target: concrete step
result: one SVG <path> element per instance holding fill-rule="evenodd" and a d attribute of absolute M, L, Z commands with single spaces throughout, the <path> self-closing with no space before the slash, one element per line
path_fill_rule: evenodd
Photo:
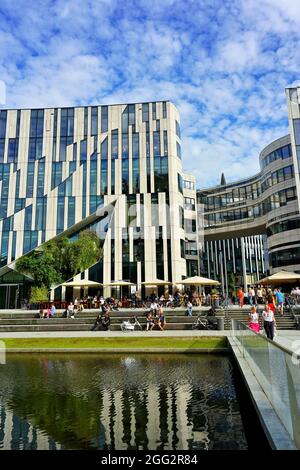
<path fill-rule="evenodd" d="M 3 326 L 0 327 L 0 332 L 36 332 L 59 331 L 91 331 L 91 325 L 77 325 L 73 323 L 68 325 L 54 325 L 54 324 L 46 326 L 40 325 L 13 326 L 9 325 Z M 165 330 L 191 330 L 192 326 L 188 323 L 177 323 L 169 324 L 167 323 Z M 120 324 L 112 324 L 109 331 L 120 331 L 121 329 Z M 130 334 L 130 331 L 127 332 Z"/>
<path fill-rule="evenodd" d="M 71 322 L 77 324 L 93 324 L 95 321 L 95 316 L 91 317 L 87 317 L 83 318 L 79 317 L 71 318 L 61 318 L 39 319 L 0 319 L 0 326 L 10 326 L 32 325 L 63 324 L 68 324 Z M 190 324 L 197 320 L 197 316 L 191 316 L 193 317 L 185 316 L 183 317 L 166 315 L 167 323 L 186 323 Z M 114 323 L 121 324 L 125 320 L 130 320 L 132 317 L 127 316 L 125 317 L 111 317 L 111 323 L 114 324 Z M 146 316 L 138 316 L 137 318 L 139 322 L 145 323 Z"/>
<path fill-rule="evenodd" d="M 117 311 L 111 311 L 110 314 L 111 317 L 116 317 L 129 318 L 133 316 L 139 317 L 145 315 L 150 310 L 144 309 L 124 309 Z M 10 312 L 6 311 L 2 312 L 0 310 L 0 319 L 16 319 L 14 318 L 32 319 L 38 311 L 16 311 Z M 171 316 L 186 317 L 186 309 L 163 309 L 165 316 Z M 94 318 L 98 315 L 100 311 L 98 308 L 94 310 L 90 310 L 82 311 L 77 315 L 81 318 L 89 317 Z M 201 309 L 193 309 L 193 315 L 196 316 L 201 312 L 204 316 L 207 312 L 207 309 Z M 57 316 L 60 317 L 62 316 L 63 310 L 57 311 Z"/>

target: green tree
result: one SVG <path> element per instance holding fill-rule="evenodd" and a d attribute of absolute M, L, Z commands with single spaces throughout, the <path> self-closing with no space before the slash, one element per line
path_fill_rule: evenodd
<path fill-rule="evenodd" d="M 16 267 L 18 271 L 26 275 L 27 274 L 33 277 L 35 286 L 39 286 L 45 285 L 48 289 L 54 284 L 61 283 L 61 276 L 60 272 L 56 269 L 55 264 L 55 260 L 53 256 L 46 251 L 34 251 L 34 252 L 19 259 L 16 263 Z"/>
<path fill-rule="evenodd" d="M 100 242 L 98 237 L 95 232 L 85 231 L 80 233 L 79 238 L 70 245 L 68 251 L 68 258 L 70 265 L 70 269 L 73 273 L 82 272 L 90 266 L 94 264 L 101 258 L 102 254 L 102 250 L 100 246 Z"/>
<path fill-rule="evenodd" d="M 43 286 L 35 286 L 31 287 L 30 298 L 30 302 L 33 303 L 37 303 L 45 301 L 49 300 L 48 299 L 48 289 L 46 286 L 42 285 Z"/>
<path fill-rule="evenodd" d="M 72 242 L 66 237 L 62 237 L 56 240 L 51 240 L 45 244 L 42 248 L 20 258 L 16 263 L 16 267 L 19 272 L 32 276 L 34 280 L 34 285 L 41 287 L 43 284 L 48 289 L 52 286 L 63 282 L 86 269 L 97 262 L 102 256 L 102 250 L 99 239 L 95 232 L 85 231 L 80 233 L 78 239 Z"/>

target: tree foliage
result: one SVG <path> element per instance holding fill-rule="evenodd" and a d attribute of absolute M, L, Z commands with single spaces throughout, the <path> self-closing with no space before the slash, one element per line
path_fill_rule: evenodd
<path fill-rule="evenodd" d="M 65 281 L 94 264 L 102 257 L 102 250 L 100 246 L 100 242 L 95 232 L 89 231 L 80 232 L 78 239 L 72 242 L 66 237 L 62 237 L 56 240 L 51 240 L 43 245 L 42 250 L 37 250 L 17 260 L 16 265 L 16 269 L 23 274 L 27 274 L 33 277 L 35 285 L 40 287 L 43 285 L 49 288 L 55 284 L 59 284 Z"/>
<path fill-rule="evenodd" d="M 43 286 L 33 286 L 31 287 L 30 298 L 30 302 L 33 303 L 37 303 L 45 301 L 49 300 L 48 299 L 48 289 L 46 286 L 42 285 Z"/>

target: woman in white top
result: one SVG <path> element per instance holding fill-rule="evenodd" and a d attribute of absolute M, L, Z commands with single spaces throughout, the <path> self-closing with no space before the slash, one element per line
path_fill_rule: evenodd
<path fill-rule="evenodd" d="M 264 322 L 264 327 L 267 337 L 268 338 L 272 340 L 273 340 L 274 336 L 275 317 L 274 314 L 273 310 L 270 308 L 268 304 L 266 304 L 265 309 L 262 314 Z"/>
<path fill-rule="evenodd" d="M 253 306 L 251 307 L 251 311 L 249 315 L 249 327 L 254 331 L 257 333 L 259 333 L 260 329 L 259 320 L 259 316 L 256 310 L 256 308 L 257 307 Z"/>

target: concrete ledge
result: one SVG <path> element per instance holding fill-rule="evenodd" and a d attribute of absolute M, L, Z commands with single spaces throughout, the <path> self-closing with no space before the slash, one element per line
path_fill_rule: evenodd
<path fill-rule="evenodd" d="M 203 354 L 201 353 L 209 354 L 227 354 L 231 352 L 229 348 L 183 348 L 137 348 L 94 348 L 30 348 L 32 349 L 24 348 L 11 348 L 6 350 L 6 354 L 21 353 L 61 353 L 65 354 L 70 352 L 71 353 L 95 353 L 93 354 L 104 353 L 112 354 L 119 353 L 135 353 L 141 354 L 156 353 L 179 354 L 177 353 L 186 354 Z"/>
<path fill-rule="evenodd" d="M 231 335 L 231 331 L 221 330 L 167 330 L 163 331 L 156 330 L 152 331 L 124 331 L 126 332 L 118 331 L 80 331 L 76 332 L 72 331 L 41 332 L 0 332 L 0 339 L 17 338 L 81 338 L 91 337 L 106 338 L 121 338 L 156 337 L 164 338 L 165 337 L 187 338 L 194 337 L 194 338 L 201 337 L 227 337 Z"/>
<path fill-rule="evenodd" d="M 234 338 L 228 337 L 229 345 L 243 377 L 252 401 L 254 405 L 263 428 L 271 447 L 275 450 L 297 450 L 297 449 L 287 430 L 283 425 L 263 390 L 242 354 Z"/>

